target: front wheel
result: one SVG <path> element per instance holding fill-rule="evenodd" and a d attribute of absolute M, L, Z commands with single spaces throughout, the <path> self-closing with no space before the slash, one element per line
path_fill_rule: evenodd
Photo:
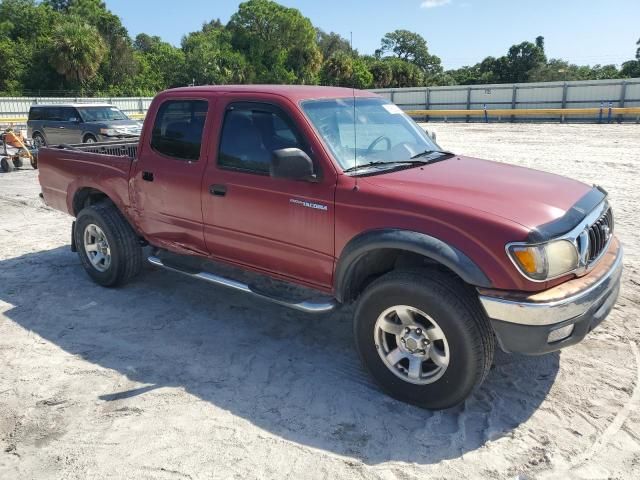
<path fill-rule="evenodd" d="M 122 285 L 139 273 L 142 266 L 142 250 L 138 237 L 127 221 L 114 204 L 108 200 L 85 208 L 77 215 L 74 231 L 74 239 L 80 260 L 87 273 L 97 283 L 103 286 L 110 287 Z"/>
<path fill-rule="evenodd" d="M 488 372 L 493 358 L 494 340 L 490 324 L 468 286 L 449 274 L 427 270 L 392 271 L 373 282 L 360 297 L 355 313 L 354 330 L 356 347 L 365 366 L 377 382 L 394 398 L 426 408 L 437 409 L 452 407 L 467 398 L 474 388 L 481 384 Z"/>
<path fill-rule="evenodd" d="M 92 135 L 86 135 L 83 140 L 83 143 L 97 143 L 97 139 Z"/>
<path fill-rule="evenodd" d="M 32 138 L 34 146 L 38 149 L 47 146 L 44 138 L 41 134 L 37 133 L 35 133 Z"/>

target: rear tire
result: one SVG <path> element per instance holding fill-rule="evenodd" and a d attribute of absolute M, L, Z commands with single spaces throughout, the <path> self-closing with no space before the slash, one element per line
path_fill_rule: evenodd
<path fill-rule="evenodd" d="M 373 377 L 388 394 L 402 401 L 430 409 L 442 409 L 452 407 L 465 400 L 485 378 L 491 366 L 494 350 L 494 338 L 492 329 L 470 287 L 452 275 L 430 270 L 401 270 L 388 273 L 374 281 L 361 295 L 355 312 L 354 331 L 356 347 L 365 366 Z"/>
<path fill-rule="evenodd" d="M 97 283 L 106 287 L 113 287 L 122 285 L 137 275 L 142 267 L 142 248 L 138 237 L 126 219 L 111 201 L 104 201 L 97 204 L 84 208 L 77 216 L 74 232 L 74 238 L 80 260 L 83 266 L 91 278 Z"/>
<path fill-rule="evenodd" d="M 16 168 L 15 167 L 11 159 L 7 157 L 3 157 L 0 161 L 0 169 L 3 172 L 7 173 L 12 171 Z"/>

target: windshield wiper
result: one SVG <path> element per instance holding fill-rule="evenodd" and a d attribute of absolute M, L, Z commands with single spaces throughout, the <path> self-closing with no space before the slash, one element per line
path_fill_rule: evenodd
<path fill-rule="evenodd" d="M 432 150 L 426 150 L 409 158 L 413 159 L 417 159 L 417 158 L 433 154 L 434 153 L 438 153 L 448 155 L 456 155 L 453 153 L 448 151 Z"/>
<path fill-rule="evenodd" d="M 355 165 L 342 171 L 347 172 L 357 171 L 358 169 L 378 166 L 387 165 L 396 165 L 394 164 L 410 165 L 425 164 L 430 162 L 422 160 L 406 160 L 404 161 L 374 161 Z"/>

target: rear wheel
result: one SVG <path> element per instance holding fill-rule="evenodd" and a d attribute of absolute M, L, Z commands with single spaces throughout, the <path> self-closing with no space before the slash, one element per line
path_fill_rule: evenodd
<path fill-rule="evenodd" d="M 114 204 L 109 201 L 104 201 L 85 208 L 78 214 L 74 231 L 74 239 L 82 265 L 93 280 L 100 285 L 109 287 L 122 285 L 139 273 L 142 266 L 142 250 L 138 237 L 127 221 Z"/>
<path fill-rule="evenodd" d="M 0 170 L 5 173 L 13 171 L 15 167 L 11 159 L 7 157 L 3 157 L 0 161 Z"/>
<path fill-rule="evenodd" d="M 493 358 L 494 340 L 490 324 L 469 287 L 449 274 L 424 270 L 410 271 L 394 271 L 379 278 L 368 287 L 359 299 L 355 315 L 354 330 L 357 349 L 365 366 L 384 390 L 397 399 L 426 408 L 439 409 L 451 407 L 461 402 L 483 381 L 489 370 Z"/>

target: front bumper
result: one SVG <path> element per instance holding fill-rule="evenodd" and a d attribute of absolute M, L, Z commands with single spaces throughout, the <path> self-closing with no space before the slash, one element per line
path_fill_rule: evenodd
<path fill-rule="evenodd" d="M 479 289 L 479 299 L 487 315 L 490 319 L 500 346 L 505 351 L 536 355 L 554 351 L 579 342 L 609 314 L 617 299 L 620 286 L 623 252 L 618 240 L 613 238 L 608 250 L 595 268 L 588 275 L 568 281 L 550 289 L 532 294 L 524 292 L 509 292 L 483 289 Z M 562 332 L 554 332 L 562 328 Z"/>

